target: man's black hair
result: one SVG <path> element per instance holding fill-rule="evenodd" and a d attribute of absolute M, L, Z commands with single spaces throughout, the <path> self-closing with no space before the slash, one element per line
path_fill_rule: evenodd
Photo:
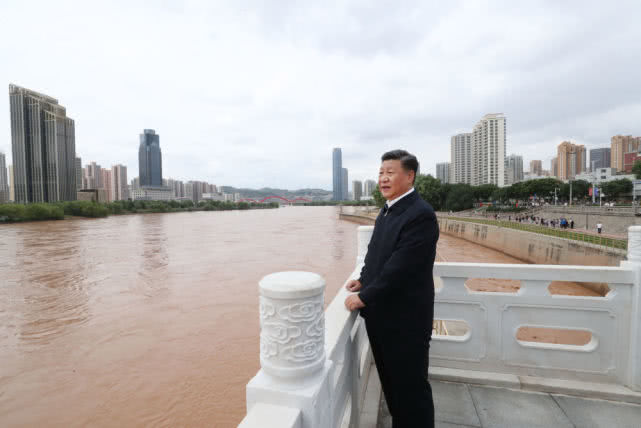
<path fill-rule="evenodd" d="M 398 149 L 396 150 L 388 151 L 382 155 L 381 160 L 383 162 L 387 160 L 400 160 L 402 168 L 406 171 L 414 171 L 414 181 L 418 173 L 419 163 L 416 157 L 405 150 Z"/>

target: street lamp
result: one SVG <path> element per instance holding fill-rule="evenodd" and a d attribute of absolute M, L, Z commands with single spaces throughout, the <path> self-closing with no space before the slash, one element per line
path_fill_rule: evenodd
<path fill-rule="evenodd" d="M 570 179 L 569 182 L 569 206 L 572 206 L 572 179 Z"/>

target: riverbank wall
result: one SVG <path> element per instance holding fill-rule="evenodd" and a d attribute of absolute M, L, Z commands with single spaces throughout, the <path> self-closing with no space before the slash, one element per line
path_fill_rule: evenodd
<path fill-rule="evenodd" d="M 539 264 L 567 265 L 606 266 L 618 266 L 625 258 L 626 254 L 625 250 L 602 246 L 589 243 L 497 226 L 461 221 L 444 217 L 439 217 L 439 227 L 441 232 L 499 251 L 528 263 Z"/>

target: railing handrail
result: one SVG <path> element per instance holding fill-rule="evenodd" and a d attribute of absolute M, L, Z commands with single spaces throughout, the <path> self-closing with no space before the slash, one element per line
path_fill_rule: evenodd
<path fill-rule="evenodd" d="M 501 264 L 491 263 L 447 262 L 435 262 L 434 267 L 434 276 L 464 277 L 468 278 L 475 275 L 488 274 L 487 278 L 533 280 L 559 280 L 577 282 L 593 282 L 600 276 L 607 276 L 609 282 L 626 285 L 632 285 L 635 277 L 635 271 L 626 267 L 594 266 L 554 265 Z"/>

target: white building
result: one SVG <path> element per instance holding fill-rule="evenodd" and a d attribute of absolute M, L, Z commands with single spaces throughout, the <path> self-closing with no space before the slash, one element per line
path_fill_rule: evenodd
<path fill-rule="evenodd" d="M 462 133 L 451 137 L 451 157 L 449 169 L 450 175 L 449 183 L 461 183 L 472 184 L 472 133 Z"/>
<path fill-rule="evenodd" d="M 204 200 L 225 201 L 225 195 L 221 193 L 203 193 L 202 196 L 202 200 Z"/>
<path fill-rule="evenodd" d="M 574 180 L 584 180 L 592 184 L 599 184 L 605 182 L 622 179 L 628 179 L 633 182 L 637 180 L 634 174 L 616 175 L 618 169 L 614 168 L 598 168 L 594 171 L 588 172 L 584 172 L 575 176 Z"/>
<path fill-rule="evenodd" d="M 363 185 L 362 187 L 362 182 L 358 180 L 354 180 L 352 184 L 353 194 L 353 199 L 357 201 L 360 201 L 362 196 L 362 191 Z"/>
<path fill-rule="evenodd" d="M 4 152 L 0 152 L 0 203 L 5 203 L 9 201 L 9 184 L 7 176 L 6 159 Z"/>
<path fill-rule="evenodd" d="M 112 195 L 114 201 L 123 200 L 127 200 L 129 196 L 127 181 L 127 167 L 123 165 L 112 165 L 111 182 Z"/>
<path fill-rule="evenodd" d="M 223 193 L 223 197 L 225 202 L 236 202 L 240 201 L 241 197 L 240 193 L 232 193 L 234 194 L 227 193 Z"/>
<path fill-rule="evenodd" d="M 437 163 L 436 166 L 436 178 L 439 179 L 442 184 L 445 184 L 450 182 L 450 162 L 445 162 L 443 163 Z"/>
<path fill-rule="evenodd" d="M 8 174 L 9 194 L 9 201 L 14 202 L 15 200 L 15 191 L 14 178 L 14 174 L 13 165 L 9 165 L 8 168 Z"/>
<path fill-rule="evenodd" d="M 144 187 L 134 188 L 131 191 L 131 200 L 149 200 L 153 201 L 160 200 L 166 200 L 166 201 L 174 199 L 173 190 L 167 187 L 150 187 L 142 186 Z"/>
<path fill-rule="evenodd" d="M 522 156 L 513 154 L 506 158 L 506 185 L 510 185 L 524 180 L 523 164 L 523 160 Z"/>
<path fill-rule="evenodd" d="M 372 196 L 372 194 L 375 189 L 377 184 L 376 181 L 372 180 L 367 180 L 364 182 L 363 191 L 363 196 L 367 197 L 368 196 Z"/>
<path fill-rule="evenodd" d="M 472 185 L 494 184 L 500 187 L 506 186 L 506 173 L 505 169 L 506 149 L 506 117 L 501 113 L 495 114 L 486 114 L 475 126 L 472 135 Z"/>

